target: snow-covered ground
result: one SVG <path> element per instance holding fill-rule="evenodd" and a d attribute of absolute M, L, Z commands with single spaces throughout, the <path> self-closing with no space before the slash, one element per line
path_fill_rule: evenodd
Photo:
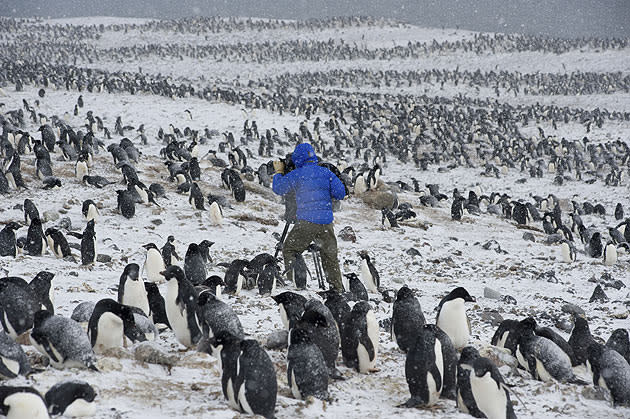
<path fill-rule="evenodd" d="M 0 267 L 9 274 L 29 279 L 42 269 L 54 271 L 55 311 L 68 317 L 79 302 L 115 298 L 119 277 L 127 262 L 144 262 L 144 244 L 152 242 L 161 247 L 172 234 L 182 257 L 189 243 L 209 239 L 215 243 L 210 252 L 215 261 L 208 272 L 223 275 L 224 270 L 216 264 L 275 250 L 274 232 L 281 233 L 283 205 L 269 189 L 248 189 L 246 202 L 237 204 L 221 185 L 220 170 L 203 160 L 200 186 L 203 192 L 227 196 L 233 208 L 224 208 L 225 223 L 212 227 L 207 213 L 191 210 L 187 195 L 178 195 L 158 152 L 164 146 L 157 137 L 158 130 L 170 126 L 200 130 L 232 131 L 238 140 L 245 120 L 257 122 L 259 133 L 275 127 L 284 141 L 283 128 L 296 132 L 305 115 L 283 114 L 191 98 L 171 98 L 145 94 L 112 94 L 49 88 L 43 98 L 36 96 L 41 85 L 27 85 L 21 93 L 10 85 L 2 87 L 0 112 L 19 109 L 25 99 L 32 107 L 39 99 L 38 113 L 62 117 L 75 128 L 83 127 L 88 109 L 100 117 L 111 132 L 118 115 L 125 125 L 144 125 L 149 144 L 141 146 L 134 130 L 127 134 L 143 154 L 137 167 L 141 181 L 162 183 L 169 197 L 158 201 L 161 207 L 138 206 L 135 218 L 126 219 L 116 212 L 116 184 L 98 190 L 78 183 L 73 177 L 74 164 L 52 156 L 54 174 L 63 180 L 61 191 L 43 191 L 34 173 L 34 156 L 23 156 L 22 165 L 28 188 L 1 197 L 0 222 L 24 220 L 20 206 L 27 197 L 43 212 L 51 211 L 70 218 L 75 232 L 84 229 L 80 203 L 90 198 L 103 207 L 96 228 L 99 252 L 113 257 L 110 263 L 97 263 L 88 268 L 47 255 L 39 257 L 0 258 Z M 406 284 L 416 290 L 428 322 L 434 322 L 438 301 L 456 286 L 464 286 L 478 301 L 468 306 L 473 335 L 471 343 L 479 349 L 488 345 L 496 328 L 489 323 L 490 314 L 519 319 L 532 314 L 541 325 L 554 327 L 570 318 L 561 308 L 567 302 L 585 309 L 594 335 L 605 341 L 616 327 L 630 328 L 628 288 L 605 288 L 609 303 L 588 303 L 595 284 L 588 279 L 608 274 L 630 286 L 629 256 L 624 253 L 612 268 L 581 253 L 574 264 L 561 263 L 557 246 L 544 245 L 544 233 L 532 230 L 537 242 L 526 241 L 514 222 L 488 214 L 464 217 L 463 222 L 451 222 L 450 199 L 436 208 L 421 207 L 417 193 L 399 192 L 398 201 L 412 203 L 419 219 L 394 230 L 381 227 L 381 211 L 368 208 L 359 197 L 348 196 L 335 218 L 336 231 L 351 225 L 357 236 L 356 243 L 338 240 L 342 272 L 359 272 L 359 250 L 367 250 L 380 273 L 382 287 L 395 290 Z M 159 336 L 158 346 L 179 358 L 173 369 L 134 361 L 132 347 L 99 359 L 100 373 L 74 369 L 58 371 L 49 366 L 43 372 L 5 382 L 12 385 L 29 384 L 43 392 L 62 379 L 79 378 L 89 382 L 98 390 L 98 418 L 191 418 L 235 416 L 221 393 L 220 372 L 214 357 L 191 350 L 185 351 L 169 330 Z M 539 52 L 484 54 L 454 52 L 415 59 L 256 63 L 150 57 L 113 64 L 105 55 L 98 61 L 77 64 L 110 71 L 143 69 L 146 73 L 210 81 L 219 78 L 227 82 L 272 77 L 284 73 L 348 68 L 395 69 L 459 68 L 529 72 L 628 71 L 628 49 L 600 52 L 575 50 L 561 55 Z M 293 400 L 286 379 L 286 351 L 269 351 L 277 369 L 278 387 L 277 417 L 469 417 L 457 411 L 453 401 L 441 400 L 432 410 L 396 408 L 409 397 L 404 371 L 405 356 L 382 328 L 377 371 L 364 376 L 340 365 L 346 380 L 330 382 L 331 402 Z M 483 169 L 432 165 L 426 172 L 390 157 L 381 177 L 386 182 L 417 178 L 421 184 L 436 183 L 450 198 L 454 187 L 465 193 L 479 185 L 485 194 L 495 191 L 531 201 L 533 195 L 555 194 L 562 202 L 585 201 L 605 205 L 607 216 L 582 216 L 586 226 L 593 224 L 602 231 L 617 224 L 612 214 L 618 201 L 630 212 L 628 180 L 616 187 L 605 187 L 602 178 L 590 184 L 573 180 L 560 187 L 553 184 L 553 174 L 534 179 L 514 168 L 499 178 L 479 176 Z M 474 37 L 472 32 L 383 25 L 296 33 L 295 29 L 212 34 L 106 31 L 99 40 L 85 40 L 100 49 L 148 43 L 219 43 L 342 39 L 384 49 L 410 41 L 453 40 Z M 562 417 L 573 418 L 630 417 L 629 408 L 613 408 L 609 401 L 592 399 L 590 387 L 533 381 L 528 373 L 501 369 L 512 387 L 517 417 Z M 274 301 L 253 290 L 222 298 L 234 308 L 249 336 L 264 343 L 268 334 L 283 327 Z M 630 110 L 630 97 L 628 92 L 590 97 L 500 95 L 499 102 L 523 104 L 536 102 L 588 109 Z M 602 129 L 592 126 L 591 141 L 629 140 L 630 121 L 607 121 Z M 557 137 L 577 140 L 588 134 L 583 124 L 559 124 L 557 131 L 544 121 L 538 125 Z M 100 151 L 90 172 L 117 181 L 121 179 L 109 153 Z M 445 90 L 432 89 L 429 95 L 492 97 L 494 92 L 446 85 Z M 49 21 L 54 24 L 143 23 L 137 19 L 91 18 Z M 392 305 L 371 294 L 378 321 L 391 317 Z M 484 297 L 484 286 L 516 298 L 515 306 Z M 245 145 L 255 156 L 247 161 L 254 169 L 270 159 L 257 157 L 258 142 Z M 202 146 L 200 155 L 217 148 L 222 136 L 215 136 Z M 426 85 L 401 88 L 400 93 L 423 95 Z M 482 245 L 496 239 L 504 253 L 483 249 Z M 39 139 L 38 125 L 28 120 L 25 129 Z M 76 117 L 72 111 L 80 93 L 85 103 Z M 317 284 L 312 280 L 305 295 L 316 298 Z M 554 270 L 557 281 L 550 282 L 539 274 Z M 293 150 L 292 145 L 275 149 L 277 157 Z M 535 122 L 522 130 L 529 135 L 537 135 Z M 330 146 L 334 138 L 322 127 L 322 136 Z M 245 218 L 249 214 L 270 221 L 265 224 Z M 405 252 L 413 246 L 422 255 L 413 257 Z M 31 355 L 37 353 L 31 345 L 22 346 Z M 117 143 L 121 137 L 116 135 L 104 144 Z M 327 121 L 330 116 L 322 113 L 313 115 Z M 43 228 L 57 224 L 51 220 Z"/>

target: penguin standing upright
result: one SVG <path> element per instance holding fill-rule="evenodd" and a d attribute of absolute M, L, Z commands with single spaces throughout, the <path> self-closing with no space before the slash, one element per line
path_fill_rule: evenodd
<path fill-rule="evenodd" d="M 195 243 L 191 243 L 188 248 L 185 257 L 184 271 L 187 279 L 194 285 L 199 285 L 206 279 L 207 273 L 204 261 L 199 249 L 199 246 Z"/>
<path fill-rule="evenodd" d="M 54 314 L 54 309 L 53 305 L 54 299 L 52 280 L 56 274 L 46 271 L 40 271 L 28 284 L 27 288 L 38 298 L 42 308 L 47 310 Z"/>
<path fill-rule="evenodd" d="M 588 358 L 588 349 L 590 345 L 596 342 L 591 333 L 587 320 L 581 316 L 575 314 L 574 319 L 574 327 L 569 338 L 568 343 L 573 350 L 575 365 L 585 365 Z"/>
<path fill-rule="evenodd" d="M 135 326 L 135 322 L 133 312 L 130 307 L 119 303 L 113 299 L 107 298 L 97 302 L 88 323 L 88 333 L 91 345 L 95 352 L 101 353 L 111 348 L 124 347 L 124 337 L 127 332 Z"/>
<path fill-rule="evenodd" d="M 309 329 L 311 333 L 312 341 L 320 348 L 329 372 L 329 376 L 336 379 L 341 377 L 341 374 L 336 367 L 336 361 L 338 356 L 340 343 L 340 336 L 333 316 L 329 309 L 320 301 L 316 299 L 310 299 L 305 303 L 304 312 L 298 324 L 302 324 Z"/>
<path fill-rule="evenodd" d="M 216 201 L 215 201 L 210 204 L 209 210 L 210 214 L 210 221 L 212 225 L 221 225 L 223 221 L 223 214 L 222 209 L 218 202 Z"/>
<path fill-rule="evenodd" d="M 73 232 L 69 232 L 68 234 L 81 239 L 81 264 L 86 266 L 95 262 L 97 257 L 96 242 L 96 234 L 94 230 L 95 225 L 95 221 L 93 220 L 88 221 L 85 229 L 82 234 L 77 233 Z"/>
<path fill-rule="evenodd" d="M 266 418 L 273 418 L 274 414 L 277 395 L 277 385 L 276 372 L 273 364 L 269 356 L 256 340 L 243 340 L 240 345 L 240 353 L 237 360 L 237 374 L 235 386 L 235 392 L 239 405 L 245 413 L 260 415 Z"/>
<path fill-rule="evenodd" d="M 117 208 L 124 217 L 129 219 L 134 217 L 135 213 L 135 201 L 133 195 L 129 191 L 125 190 L 117 190 Z"/>
<path fill-rule="evenodd" d="M 393 341 L 396 342 L 401 350 L 406 353 L 414 343 L 419 331 L 425 323 L 425 319 L 418 299 L 414 296 L 412 291 L 405 285 L 398 290 L 393 306 L 391 328 L 391 336 Z"/>
<path fill-rule="evenodd" d="M 238 317 L 233 310 L 232 307 L 218 299 L 210 290 L 205 290 L 200 292 L 197 302 L 197 314 L 203 335 L 207 337 L 217 336 L 221 332 L 226 331 L 233 335 L 242 339 L 245 336 L 242 325 Z"/>
<path fill-rule="evenodd" d="M 359 278 L 355 273 L 348 273 L 343 276 L 348 279 L 347 284 L 347 288 L 344 284 L 344 286 L 349 292 L 350 298 L 354 301 L 368 301 L 368 295 L 367 291 L 365 287 Z"/>
<path fill-rule="evenodd" d="M 39 212 L 37 208 L 33 202 L 29 199 L 25 199 L 23 204 L 24 216 L 25 223 L 26 225 L 30 225 L 32 220 L 36 218 L 41 220 Z"/>
<path fill-rule="evenodd" d="M 471 388 L 470 381 L 471 372 L 473 368 L 473 362 L 480 357 L 478 350 L 471 346 L 467 346 L 462 350 L 460 358 L 458 362 L 457 371 L 457 407 L 461 412 L 469 414 L 474 417 L 481 418 L 485 416 L 478 408 L 474 395 Z"/>
<path fill-rule="evenodd" d="M 246 279 L 245 274 L 245 268 L 249 265 L 249 261 L 241 259 L 237 259 L 231 262 L 226 272 L 225 271 L 224 281 L 226 285 L 225 292 L 230 293 L 237 295 L 239 294 Z"/>
<path fill-rule="evenodd" d="M 22 387 L 0 386 L 0 413 L 8 419 L 22 419 L 26 418 L 33 419 L 49 419 L 47 407 L 40 393 L 31 387 Z"/>
<path fill-rule="evenodd" d="M 173 265 L 161 273 L 167 280 L 167 293 L 165 299 L 165 305 L 167 317 L 178 341 L 183 345 L 189 348 L 195 346 L 202 335 L 199 326 L 197 316 L 197 303 L 198 295 L 192 284 L 186 277 L 184 272 L 180 267 Z"/>
<path fill-rule="evenodd" d="M 616 245 L 611 241 L 609 241 L 604 248 L 603 255 L 603 262 L 605 266 L 611 266 L 617 263 L 618 256 L 617 251 Z"/>
<path fill-rule="evenodd" d="M 81 153 L 79 156 L 75 165 L 75 178 L 80 182 L 82 182 L 84 177 L 85 176 L 89 175 L 89 172 L 87 159 L 84 153 Z"/>
<path fill-rule="evenodd" d="M 617 351 L 594 342 L 588 349 L 588 360 L 587 367 L 591 371 L 593 379 L 593 384 L 608 390 L 611 395 L 615 405 L 619 405 L 630 406 L 630 365 Z"/>
<path fill-rule="evenodd" d="M 380 281 L 380 277 L 378 272 L 372 263 L 367 251 L 360 251 L 359 254 L 362 260 L 361 265 L 361 280 L 365 285 L 368 291 L 375 293 L 379 293 Z"/>
<path fill-rule="evenodd" d="M 95 356 L 90 341 L 79 323 L 71 319 L 66 318 L 62 316 L 54 315 L 46 310 L 42 310 L 35 313 L 34 325 L 30 335 L 30 339 L 33 346 L 40 352 L 49 358 L 50 362 L 53 367 L 61 369 L 66 367 L 71 368 L 76 367 L 97 370 Z"/>
<path fill-rule="evenodd" d="M 275 291 L 277 278 L 280 276 L 278 265 L 274 262 L 276 261 L 265 264 L 261 273 L 258 275 L 257 282 L 259 293 L 261 295 L 267 295 L 271 294 Z"/>
<path fill-rule="evenodd" d="M 40 256 L 44 254 L 46 250 L 47 243 L 42 226 L 42 224 L 39 218 L 36 217 L 30 220 L 30 224 L 27 235 L 27 240 L 25 245 L 24 250 L 27 254 L 34 256 Z"/>
<path fill-rule="evenodd" d="M 349 317 L 351 309 L 346 298 L 334 289 L 330 289 L 319 293 L 325 300 L 324 304 L 330 311 L 337 325 L 339 333 L 343 330 L 343 326 Z"/>
<path fill-rule="evenodd" d="M 69 246 L 67 240 L 61 231 L 55 228 L 50 227 L 45 230 L 45 235 L 49 248 L 52 252 L 57 258 L 65 258 L 71 255 L 71 251 Z"/>
<path fill-rule="evenodd" d="M 177 253 L 174 244 L 175 238 L 171 235 L 167 237 L 167 241 L 161 250 L 163 260 L 166 268 L 174 264 L 174 260 L 180 261 L 181 259 Z"/>
<path fill-rule="evenodd" d="M 348 320 L 341 334 L 341 345 L 344 362 L 349 368 L 354 368 L 361 373 L 366 373 L 373 369 L 377 358 L 379 347 L 379 326 L 370 305 L 367 301 L 360 301 L 353 306 Z"/>
<path fill-rule="evenodd" d="M 467 345 L 471 332 L 469 319 L 466 313 L 465 302 L 472 302 L 476 301 L 474 297 L 470 296 L 466 289 L 462 287 L 457 287 L 440 301 L 436 321 L 436 325 L 448 335 L 456 349 L 461 349 Z"/>
<path fill-rule="evenodd" d="M 616 220 L 620 220 L 623 219 L 624 216 L 624 212 L 623 207 L 621 203 L 617 203 L 614 213 L 615 217 Z"/>
<path fill-rule="evenodd" d="M 194 209 L 199 210 L 205 210 L 204 201 L 204 197 L 197 183 L 193 182 L 190 187 L 189 198 L 189 203 Z"/>
<path fill-rule="evenodd" d="M 33 327 L 36 312 L 40 310 L 41 306 L 40 298 L 28 286 L 22 278 L 11 277 L 0 280 L 0 322 L 5 332 L 15 339 Z"/>
<path fill-rule="evenodd" d="M 289 330 L 293 328 L 295 324 L 301 317 L 305 309 L 305 305 L 307 301 L 306 297 L 296 293 L 287 291 L 272 297 L 278 305 L 281 320 L 285 328 Z"/>
<path fill-rule="evenodd" d="M 431 325 L 424 325 L 421 329 L 415 342 L 407 354 L 405 365 L 405 375 L 411 396 L 409 400 L 402 405 L 405 407 L 430 406 L 436 403 L 440 396 L 442 390 L 443 378 L 443 358 L 440 340 L 436 337 L 436 329 L 429 327 Z"/>
<path fill-rule="evenodd" d="M 96 406 L 94 402 L 96 395 L 95 389 L 86 382 L 79 380 L 72 380 L 57 383 L 50 388 L 46 393 L 44 397 L 50 413 L 54 415 L 62 415 L 70 417 L 78 417 L 93 416 L 96 412 Z"/>
<path fill-rule="evenodd" d="M 9 222 L 0 232 L 0 256 L 8 256 L 17 257 L 18 252 L 16 244 L 16 240 L 15 231 L 21 227 L 19 223 L 13 222 Z"/>
<path fill-rule="evenodd" d="M 603 248 L 601 240 L 601 233 L 595 232 L 591 236 L 586 249 L 590 257 L 594 258 L 598 258 L 602 257 L 603 252 Z"/>
<path fill-rule="evenodd" d="M 96 205 L 93 200 L 88 199 L 83 202 L 82 207 L 82 213 L 86 221 L 89 221 L 94 220 L 96 223 L 100 215 L 100 213 Z"/>
<path fill-rule="evenodd" d="M 235 391 L 235 386 L 237 379 L 238 367 L 238 358 L 241 352 L 240 347 L 242 338 L 233 335 L 226 331 L 222 331 L 210 339 L 211 351 L 213 356 L 218 359 L 220 368 L 222 369 L 222 375 L 221 382 L 224 397 L 228 400 L 229 406 L 233 409 L 239 411 L 241 410 L 237 399 L 238 395 Z"/>
<path fill-rule="evenodd" d="M 149 243 L 141 246 L 147 250 L 146 256 L 144 264 L 144 271 L 146 275 L 147 280 L 151 282 L 160 283 L 164 281 L 164 276 L 160 273 L 166 269 L 164 261 L 160 252 L 156 245 L 153 243 Z"/>
<path fill-rule="evenodd" d="M 143 311 L 146 316 L 151 315 L 149 300 L 145 286 L 139 275 L 139 266 L 135 263 L 130 263 L 125 267 L 123 272 L 120 277 L 118 289 L 118 295 L 117 299 L 119 303 L 132 307 L 136 307 Z"/>
<path fill-rule="evenodd" d="M 322 399 L 328 399 L 328 371 L 321 351 L 317 345 L 312 342 L 311 334 L 305 329 L 299 327 L 291 330 L 287 358 L 287 381 L 294 398 L 299 399 L 303 399 L 312 396 Z"/>
<path fill-rule="evenodd" d="M 155 283 L 146 281 L 144 284 L 147 294 L 152 319 L 155 325 L 159 325 L 161 324 L 169 328 L 171 328 L 168 318 L 166 314 L 165 301 L 160 292 L 158 287 Z"/>
<path fill-rule="evenodd" d="M 620 328 L 613 331 L 611 335 L 606 343 L 606 347 L 613 349 L 623 356 L 630 365 L 630 338 L 628 330 Z"/>
<path fill-rule="evenodd" d="M 296 255 L 290 269 L 294 270 L 293 271 L 293 280 L 296 288 L 301 290 L 306 289 L 307 285 L 308 274 L 309 274 L 304 258 L 301 253 Z"/>
<path fill-rule="evenodd" d="M 574 262 L 576 259 L 576 252 L 575 248 L 572 243 L 565 239 L 560 242 L 560 250 L 563 262 L 568 263 Z"/>

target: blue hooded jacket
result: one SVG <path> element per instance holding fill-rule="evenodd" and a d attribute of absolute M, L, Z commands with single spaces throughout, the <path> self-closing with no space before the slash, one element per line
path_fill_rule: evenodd
<path fill-rule="evenodd" d="M 297 168 L 286 175 L 276 174 L 273 178 L 272 190 L 279 195 L 284 195 L 295 189 L 297 207 L 296 218 L 318 224 L 329 224 L 333 222 L 332 203 L 331 197 L 340 201 L 345 195 L 345 187 L 339 178 L 328 169 L 317 165 L 318 159 L 312 146 L 307 143 L 297 145 L 292 155 L 292 160 Z"/>

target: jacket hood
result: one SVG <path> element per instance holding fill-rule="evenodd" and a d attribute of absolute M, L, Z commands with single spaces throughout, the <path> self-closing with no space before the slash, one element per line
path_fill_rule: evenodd
<path fill-rule="evenodd" d="M 297 168 L 301 167 L 307 162 L 312 162 L 317 163 L 318 159 L 315 153 L 315 151 L 311 144 L 307 143 L 302 143 L 297 145 L 291 157 L 293 162 Z"/>

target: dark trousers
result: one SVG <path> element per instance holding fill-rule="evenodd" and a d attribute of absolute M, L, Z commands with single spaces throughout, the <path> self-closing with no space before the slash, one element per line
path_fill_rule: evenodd
<path fill-rule="evenodd" d="M 317 224 L 302 220 L 298 220 L 290 232 L 288 233 L 283 246 L 283 255 L 285 268 L 291 265 L 297 254 L 300 254 L 306 250 L 311 242 L 315 241 L 321 248 L 320 252 L 321 256 L 322 268 L 331 287 L 342 293 L 343 289 L 337 251 L 337 241 L 334 232 L 333 224 Z M 287 272 L 287 279 L 292 282 L 292 270 Z"/>

